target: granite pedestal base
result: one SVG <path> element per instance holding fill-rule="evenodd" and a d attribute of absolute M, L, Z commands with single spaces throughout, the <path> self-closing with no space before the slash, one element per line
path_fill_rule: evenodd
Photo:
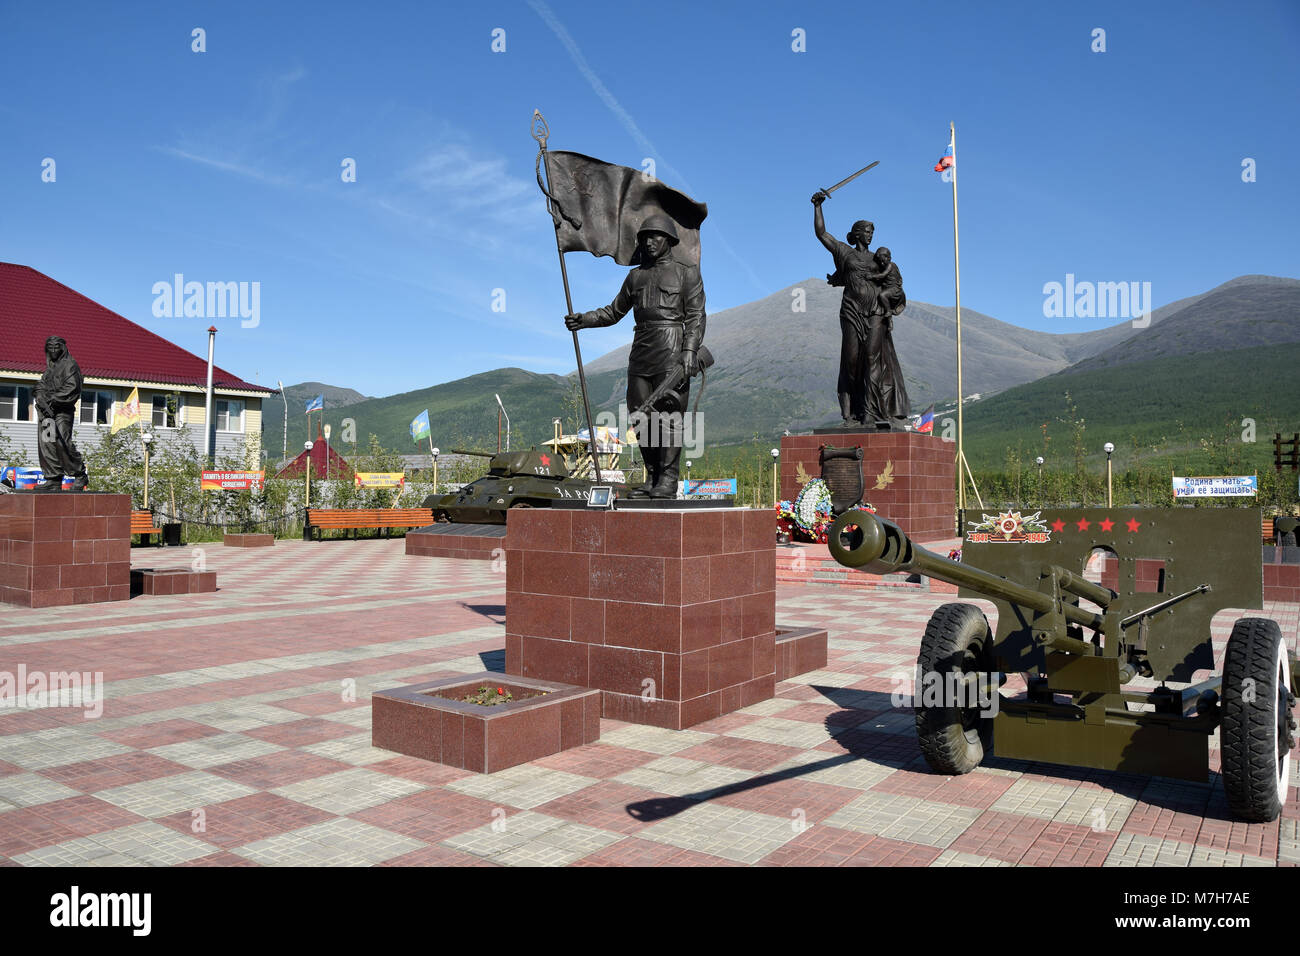
<path fill-rule="evenodd" d="M 76 492 L 53 493 L 17 493 L 0 495 L 0 602 L 35 608 L 123 600 L 130 597 L 130 499 L 129 495 Z"/>
<path fill-rule="evenodd" d="M 820 477 L 819 446 L 863 447 L 864 499 L 872 504 L 880 515 L 899 525 L 914 541 L 925 542 L 952 538 L 955 530 L 956 495 L 955 444 L 930 435 L 913 432 L 860 432 L 847 430 L 824 434 L 785 436 L 781 438 L 779 482 L 781 499 L 794 501 L 802 487 L 798 479 L 800 467 L 811 478 Z"/>
<path fill-rule="evenodd" d="M 679 730 L 773 696 L 775 683 L 775 583 L 774 518 L 769 510 L 724 509 L 633 511 L 523 510 L 509 512 L 506 545 L 506 672 L 600 689 L 604 717 Z"/>
<path fill-rule="evenodd" d="M 503 550 L 506 527 L 501 525 L 477 525 L 465 523 L 445 523 L 408 531 L 405 536 L 405 554 L 428 557 L 443 557 L 478 560 L 490 560 Z"/>
<path fill-rule="evenodd" d="M 223 544 L 227 547 L 269 547 L 275 545 L 275 535 L 268 533 L 252 533 L 234 534 L 228 533 L 223 536 Z"/>

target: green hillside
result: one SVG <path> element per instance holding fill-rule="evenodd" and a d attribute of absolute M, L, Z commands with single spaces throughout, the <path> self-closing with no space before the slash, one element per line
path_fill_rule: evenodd
<path fill-rule="evenodd" d="M 532 373 L 518 368 L 499 369 L 424 389 L 325 409 L 323 422 L 332 426 L 331 442 L 341 453 L 352 454 L 351 444 L 344 440 L 344 421 L 350 418 L 355 424 L 356 443 L 364 450 L 371 434 L 377 435 L 382 446 L 405 454 L 427 452 L 428 442 L 412 443 L 408 424 L 425 409 L 429 410 L 433 444 L 445 452 L 454 447 L 495 449 L 497 437 L 497 406 L 493 396 L 498 393 L 511 420 L 511 447 L 551 438 L 553 417 L 565 417 L 570 384 L 564 376 Z M 299 452 L 306 437 L 306 419 L 301 406 L 291 406 L 289 419 L 290 455 Z M 276 455 L 281 446 L 282 423 L 273 407 L 265 422 L 264 447 Z M 321 413 L 312 413 L 313 431 Z"/>
<path fill-rule="evenodd" d="M 1121 470 L 1134 464 L 1170 466 L 1188 472 L 1196 468 L 1231 462 L 1260 471 L 1272 468 L 1272 434 L 1300 431 L 1300 344 L 1294 343 L 1221 352 L 1180 355 L 1083 372 L 1071 371 L 1058 373 L 967 406 L 964 423 L 967 458 L 975 470 L 1004 469 L 1010 451 L 1027 463 L 1042 454 L 1048 468 L 1074 467 L 1076 434 L 1087 462 L 1104 461 L 1104 442 L 1115 444 L 1114 467 Z M 1255 420 L 1256 442 L 1242 444 L 1243 418 Z"/>

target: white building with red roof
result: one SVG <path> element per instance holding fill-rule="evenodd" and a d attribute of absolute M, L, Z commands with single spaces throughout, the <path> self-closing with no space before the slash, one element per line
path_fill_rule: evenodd
<path fill-rule="evenodd" d="M 74 424 L 74 440 L 83 451 L 98 444 L 99 435 L 110 430 L 115 407 L 138 387 L 143 419 L 160 439 L 186 434 L 199 452 L 203 447 L 207 361 L 28 266 L 0 262 L 0 435 L 11 448 L 24 451 L 31 464 L 36 464 L 37 426 L 31 392 L 46 367 L 44 343 L 51 334 L 64 338 L 83 375 L 83 393 Z M 215 454 L 243 456 L 252 442 L 252 454 L 260 458 L 263 401 L 277 390 L 246 382 L 226 370 L 213 366 Z"/>

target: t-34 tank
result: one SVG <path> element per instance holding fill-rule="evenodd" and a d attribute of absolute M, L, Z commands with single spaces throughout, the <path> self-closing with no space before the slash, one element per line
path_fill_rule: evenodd
<path fill-rule="evenodd" d="M 505 524 L 509 508 L 547 507 L 557 499 L 585 500 L 591 487 L 613 487 L 616 498 L 626 492 L 626 484 L 571 477 L 563 457 L 543 447 L 514 452 L 486 452 L 455 450 L 451 453 L 491 458 L 488 474 L 447 495 L 429 495 L 421 506 L 432 509 L 436 521 Z"/>

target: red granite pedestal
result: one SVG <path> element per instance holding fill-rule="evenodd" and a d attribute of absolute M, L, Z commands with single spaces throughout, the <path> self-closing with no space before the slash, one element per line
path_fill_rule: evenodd
<path fill-rule="evenodd" d="M 600 689 L 603 717 L 679 730 L 773 696 L 775 684 L 775 576 L 774 521 L 770 510 L 725 509 L 588 511 L 552 509 L 511 510 L 507 540 L 506 673 Z"/>
<path fill-rule="evenodd" d="M 863 446 L 864 497 L 881 515 L 897 524 L 915 541 L 923 542 L 947 539 L 954 536 L 956 508 L 955 443 L 934 436 L 912 432 L 860 432 L 846 431 L 841 433 L 785 436 L 780 439 L 780 498 L 793 501 L 802 488 L 797 478 L 800 466 L 810 478 L 820 477 L 819 447 L 823 445 L 838 447 Z"/>
<path fill-rule="evenodd" d="M 130 499 L 129 495 L 76 492 L 0 494 L 0 602 L 29 607 L 45 607 L 124 600 L 130 598 Z"/>

